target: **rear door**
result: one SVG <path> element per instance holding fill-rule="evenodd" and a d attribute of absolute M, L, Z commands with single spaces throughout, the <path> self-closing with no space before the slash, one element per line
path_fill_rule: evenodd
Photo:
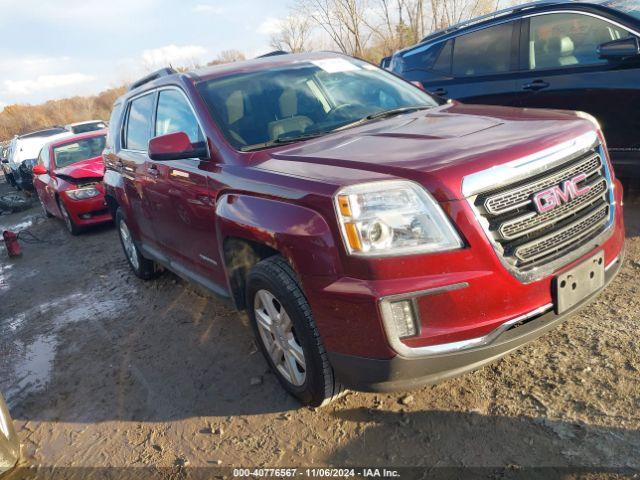
<path fill-rule="evenodd" d="M 154 220 L 146 192 L 151 182 L 156 181 L 148 174 L 148 142 L 152 135 L 153 117 L 157 92 L 151 91 L 134 97 L 128 102 L 123 132 L 123 147 L 118 153 L 117 166 L 122 173 L 125 182 L 124 187 L 137 228 L 141 240 L 148 244 L 157 244 L 153 227 Z"/>
<path fill-rule="evenodd" d="M 530 16 L 523 25 L 522 73 L 518 78 L 520 93 L 519 106 L 537 108 L 550 108 L 585 111 L 596 117 L 602 126 L 611 150 L 640 148 L 640 117 L 637 112 L 640 107 L 640 61 L 609 61 L 600 59 L 597 52 L 598 46 L 606 42 L 630 36 L 631 32 L 622 26 L 592 14 L 573 12 L 557 12 Z"/>
<path fill-rule="evenodd" d="M 456 99 L 467 103 L 511 105 L 517 101 L 516 84 L 512 73 L 517 69 L 520 35 L 520 20 L 513 20 L 484 28 L 452 38 L 435 46 L 435 51 L 428 50 L 417 54 L 423 56 L 425 60 L 433 61 L 427 72 L 423 74 L 421 82 L 427 91 L 443 97 Z M 408 57 L 410 67 L 413 62 Z"/>
<path fill-rule="evenodd" d="M 215 191 L 210 191 L 211 181 L 208 177 L 215 168 L 211 160 L 195 158 L 184 159 L 160 161 L 148 160 L 147 171 L 153 173 L 153 177 L 147 185 L 147 195 L 153 211 L 154 229 L 157 238 L 172 260 L 172 267 L 176 270 L 182 270 L 190 276 L 197 275 L 199 281 L 217 291 L 213 284 L 224 285 L 224 279 L 221 260 L 219 254 L 215 225 Z M 158 136 L 178 132 L 186 133 L 192 144 L 200 146 L 207 143 L 196 114 L 184 92 L 179 87 L 167 87 L 159 90 L 155 125 L 153 135 Z"/>

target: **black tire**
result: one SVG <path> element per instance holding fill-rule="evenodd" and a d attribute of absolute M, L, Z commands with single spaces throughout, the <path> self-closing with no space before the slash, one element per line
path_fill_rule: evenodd
<path fill-rule="evenodd" d="M 150 280 L 156 277 L 162 273 L 162 270 L 156 262 L 148 259 L 143 256 L 135 240 L 131 236 L 132 246 L 132 255 L 135 255 L 134 260 L 130 257 L 129 252 L 125 244 L 128 243 L 123 237 L 124 234 L 122 226 L 126 227 L 127 232 L 131 233 L 121 208 L 118 208 L 115 216 L 115 221 L 123 251 L 126 259 L 136 276 L 143 280 Z"/>
<path fill-rule="evenodd" d="M 76 225 L 65 206 L 63 201 L 58 198 L 58 204 L 62 217 L 64 225 L 71 235 L 77 236 L 82 232 L 82 228 Z"/>
<path fill-rule="evenodd" d="M 31 208 L 32 204 L 31 200 L 22 194 L 18 193 L 11 193 L 0 196 L 0 210 L 2 210 L 14 213 L 26 210 Z"/>
<path fill-rule="evenodd" d="M 326 405 L 341 395 L 345 390 L 336 380 L 320 335 L 312 315 L 311 309 L 297 279 L 295 272 L 282 256 L 278 255 L 266 259 L 255 265 L 249 273 L 247 281 L 247 300 L 248 312 L 257 342 L 265 358 L 276 376 L 284 388 L 304 405 L 318 407 Z M 272 294 L 289 316 L 295 330 L 294 334 L 304 353 L 305 365 L 305 382 L 298 386 L 289 381 L 277 368 L 269 353 L 258 328 L 254 304 L 257 293 L 263 289 Z"/>

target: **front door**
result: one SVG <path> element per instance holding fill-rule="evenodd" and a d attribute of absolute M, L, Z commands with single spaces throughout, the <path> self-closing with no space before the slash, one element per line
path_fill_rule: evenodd
<path fill-rule="evenodd" d="M 523 30 L 523 44 L 528 46 L 522 51 L 524 73 L 518 77 L 521 92 L 519 105 L 524 107 L 561 109 L 583 111 L 596 117 L 603 129 L 609 147 L 612 152 L 631 148 L 640 149 L 640 117 L 637 112 L 640 107 L 640 62 L 634 60 L 630 62 L 600 60 L 597 50 L 599 45 L 633 35 L 628 30 L 599 17 L 578 13 L 554 13 L 532 16 L 526 21 Z"/>
<path fill-rule="evenodd" d="M 215 191 L 210 190 L 211 183 L 208 178 L 211 173 L 212 161 L 194 158 L 176 160 L 158 161 L 148 160 L 147 169 L 155 177 L 147 185 L 149 199 L 152 205 L 155 235 L 171 258 L 175 270 L 187 269 L 189 274 L 197 274 L 202 282 L 215 289 L 210 283 L 224 286 L 223 264 L 219 254 L 215 225 Z M 202 144 L 206 142 L 205 138 L 196 116 L 185 94 L 175 86 L 159 90 L 154 136 L 178 132 L 185 132 L 193 144 Z"/>

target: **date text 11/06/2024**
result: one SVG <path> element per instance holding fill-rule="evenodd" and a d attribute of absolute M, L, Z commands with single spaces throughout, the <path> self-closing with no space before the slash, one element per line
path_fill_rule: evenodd
<path fill-rule="evenodd" d="M 377 478 L 396 478 L 400 477 L 400 473 L 396 470 L 383 468 L 360 468 L 358 469 L 346 468 L 267 468 L 247 469 L 237 468 L 233 470 L 233 477 L 258 477 L 262 478 L 267 477 L 291 478 L 300 476 L 304 477 L 321 478 L 347 478 L 354 477 Z"/>

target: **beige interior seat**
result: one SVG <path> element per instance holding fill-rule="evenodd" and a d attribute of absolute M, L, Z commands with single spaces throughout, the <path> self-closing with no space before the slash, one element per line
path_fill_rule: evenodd
<path fill-rule="evenodd" d="M 272 140 L 292 132 L 304 132 L 313 122 L 309 117 L 302 115 L 298 115 L 298 101 L 296 89 L 288 89 L 283 92 L 279 99 L 280 119 L 269 123 L 268 127 L 269 131 L 269 135 Z"/>

